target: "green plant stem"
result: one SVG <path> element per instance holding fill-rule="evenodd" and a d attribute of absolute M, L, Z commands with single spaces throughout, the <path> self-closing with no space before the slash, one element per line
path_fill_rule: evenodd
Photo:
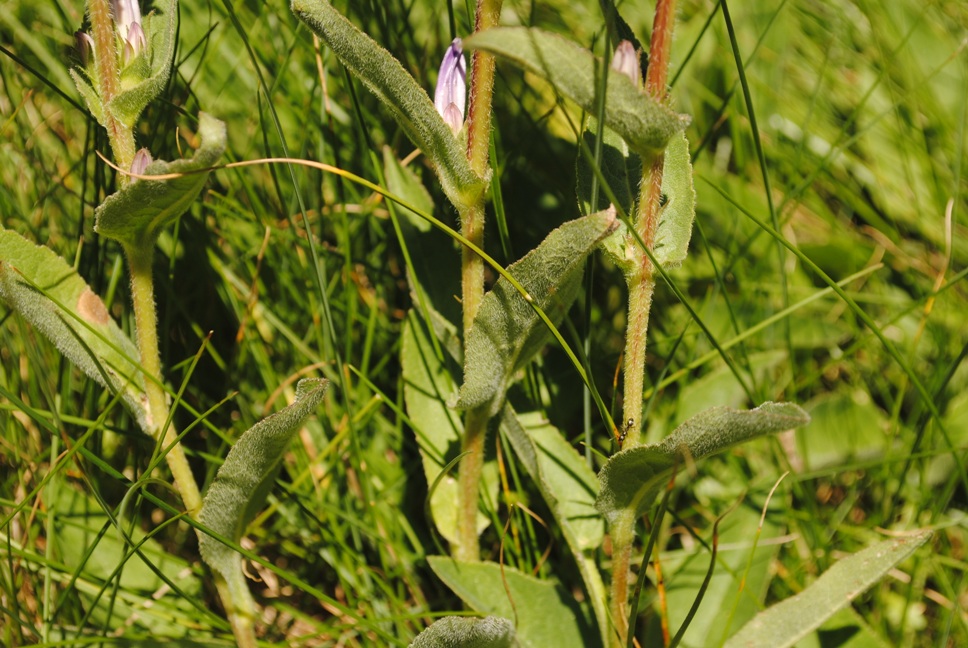
<path fill-rule="evenodd" d="M 120 79 L 116 30 L 110 12 L 108 0 L 89 0 L 88 5 L 94 51 L 95 68 L 97 77 L 97 88 L 104 110 L 105 126 L 116 163 L 121 169 L 130 169 L 135 153 L 134 132 L 111 114 L 108 105 L 118 92 Z M 123 187 L 130 181 L 127 175 L 118 174 L 118 183 Z"/>
<path fill-rule="evenodd" d="M 625 447 L 635 447 L 641 443 L 642 415 L 647 332 L 655 283 L 655 269 L 645 250 L 637 250 L 638 259 L 626 278 L 629 290 L 629 306 L 626 339 L 624 378 L 623 423 L 626 427 Z M 616 631 L 613 635 L 615 646 L 626 646 L 628 637 L 628 578 L 634 534 L 634 515 L 623 513 L 610 529 L 613 549 L 611 600 L 611 612 Z M 645 91 L 660 101 L 665 98 L 668 67 L 675 13 L 675 0 L 657 0 L 649 53 L 650 61 L 645 83 Z M 648 251 L 652 252 L 659 218 L 664 157 L 660 154 L 651 160 L 643 160 L 643 173 L 634 225 L 636 232 Z M 630 236 L 627 244 L 635 247 L 636 241 Z"/>
<path fill-rule="evenodd" d="M 465 454 L 459 463 L 458 542 L 455 548 L 455 556 L 464 560 L 479 560 L 479 548 L 476 520 L 478 496 L 488 418 L 488 407 L 466 411 L 462 450 Z M 468 131 L 467 156 L 472 170 L 483 179 L 489 176 L 488 162 L 495 60 L 493 55 L 482 51 L 475 51 L 472 60 L 470 93 L 467 125 Z M 484 296 L 484 260 L 466 245 L 462 250 L 462 283 L 463 339 L 466 341 Z M 474 203 L 461 208 L 461 234 L 479 249 L 483 248 L 485 209 L 485 191 Z M 475 20 L 475 32 L 498 25 L 502 0 L 478 0 Z"/>

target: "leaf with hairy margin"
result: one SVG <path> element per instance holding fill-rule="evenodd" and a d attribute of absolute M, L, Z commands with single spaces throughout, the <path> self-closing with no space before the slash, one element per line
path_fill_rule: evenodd
<path fill-rule="evenodd" d="M 440 619 L 419 634 L 411 644 L 409 648 L 512 648 L 516 646 L 514 626 L 510 620 L 495 616 L 479 617 L 460 617 L 452 616 Z"/>

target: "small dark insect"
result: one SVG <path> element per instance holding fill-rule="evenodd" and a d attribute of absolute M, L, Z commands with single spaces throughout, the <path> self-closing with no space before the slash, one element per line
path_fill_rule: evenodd
<path fill-rule="evenodd" d="M 628 433 L 634 424 L 634 418 L 629 418 L 626 422 L 621 432 L 618 437 L 618 443 L 620 449 L 623 445 Z"/>

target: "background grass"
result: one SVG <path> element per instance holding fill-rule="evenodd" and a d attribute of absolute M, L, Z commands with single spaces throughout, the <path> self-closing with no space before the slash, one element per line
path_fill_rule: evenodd
<path fill-rule="evenodd" d="M 710 594 L 695 623 L 716 646 L 735 609 L 796 594 L 839 557 L 896 530 L 935 527 L 933 546 L 853 606 L 869 645 L 965 645 L 968 641 L 966 555 L 968 329 L 965 147 L 968 142 L 968 4 L 957 2 L 735 2 L 731 30 L 711 0 L 681 1 L 673 55 L 674 101 L 689 115 L 699 208 L 689 261 L 672 275 L 689 308 L 660 283 L 650 333 L 648 437 L 659 438 L 691 413 L 717 403 L 744 406 L 780 399 L 803 403 L 815 421 L 795 435 L 759 442 L 698 466 L 675 492 L 662 543 L 673 626 L 682 615 L 673 603 L 695 597 L 688 567 L 705 571 L 713 520 L 741 499 L 723 533 L 722 592 Z M 208 483 L 233 439 L 291 397 L 298 377 L 324 374 L 339 385 L 292 448 L 269 508 L 250 529 L 266 641 L 299 645 L 405 645 L 437 614 L 461 605 L 429 571 L 424 556 L 442 552 L 424 514 L 425 484 L 412 434 L 403 418 L 399 358 L 401 324 L 410 305 L 403 260 L 382 199 L 342 179 L 303 168 L 269 165 L 216 171 L 207 194 L 162 241 L 156 267 L 164 362 L 198 480 Z M 173 517 L 181 504 L 163 485 L 139 486 L 155 449 L 124 414 L 15 314 L 0 307 L 0 644 L 24 645 L 103 634 L 133 638 L 170 635 L 187 626 L 195 638 L 225 645 L 229 636 L 198 561 L 194 533 Z M 290 15 L 286 1 L 182 4 L 175 72 L 166 94 L 143 115 L 137 140 L 158 158 L 175 159 L 192 150 L 196 113 L 203 109 L 228 122 L 230 161 L 285 155 L 322 161 L 375 180 L 383 145 L 405 158 L 413 149 L 389 116 Z M 74 59 L 72 34 L 84 22 L 82 2 L 6 2 L 0 17 L 0 222 L 70 259 L 124 327 L 131 328 L 127 281 L 119 248 L 93 234 L 92 209 L 114 189 L 115 176 L 94 154 L 108 152 L 104 135 L 82 107 L 67 72 Z M 500 66 L 495 96 L 494 212 L 507 215 L 507 239 L 489 219 L 488 248 L 503 264 L 518 258 L 555 226 L 579 215 L 574 192 L 577 110 L 557 100 L 552 89 L 508 66 Z M 386 46 L 429 91 L 452 31 L 438 2 L 352 2 L 347 15 Z M 526 501 L 541 516 L 540 498 L 505 453 L 505 490 L 495 528 L 512 520 L 503 554 L 507 563 L 557 577 L 580 595 L 580 581 L 555 533 L 507 504 Z M 598 258 L 587 297 L 574 313 L 574 336 L 588 335 L 596 384 L 607 403 L 615 403 L 626 299 L 620 274 Z M 543 413 L 579 445 L 585 434 L 580 381 L 561 353 L 550 348 L 513 399 Z M 507 1 L 504 21 L 543 26 L 601 51 L 601 18 L 597 3 Z M 824 277 L 754 223 L 767 223 L 834 281 L 846 292 L 875 326 L 829 289 Z M 109 515 L 151 540 L 129 561 Z M 629 3 L 619 9 L 645 42 L 652 8 Z M 457 224 L 420 157 L 412 163 L 438 202 L 437 216 Z M 749 550 L 767 493 L 788 469 L 769 507 L 759 550 Z M 609 431 L 592 415 L 592 447 L 605 455 L 612 451 Z M 645 593 L 642 636 L 656 636 L 655 594 Z M 761 579 L 739 586 L 745 567 L 755 558 L 769 565 Z M 481 543 L 487 557 L 498 557 L 501 535 L 491 527 Z M 454 13 L 457 34 L 469 33 L 468 9 L 460 2 Z M 438 253 L 442 268 L 455 260 L 457 249 L 444 243 Z M 733 46 L 739 51 L 748 84 L 742 87 Z M 728 347 L 731 369 L 715 349 Z"/>

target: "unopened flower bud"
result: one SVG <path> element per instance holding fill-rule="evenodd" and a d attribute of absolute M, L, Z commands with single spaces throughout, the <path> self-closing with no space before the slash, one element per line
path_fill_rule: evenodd
<path fill-rule="evenodd" d="M 451 128 L 454 133 L 459 132 L 463 125 L 466 101 L 466 63 L 462 54 L 461 39 L 457 38 L 450 45 L 441 64 L 435 92 L 435 106 L 447 125 Z"/>
<path fill-rule="evenodd" d="M 616 71 L 628 77 L 636 87 L 642 86 L 642 77 L 639 56 L 631 42 L 627 40 L 623 40 L 617 45 L 611 64 L 612 70 Z"/>
<path fill-rule="evenodd" d="M 153 160 L 152 156 L 147 148 L 141 148 L 135 153 L 131 166 L 130 173 L 134 175 L 143 175 L 148 166 Z M 137 177 L 132 180 L 136 181 Z"/>
<path fill-rule="evenodd" d="M 126 64 L 132 60 L 142 51 L 147 47 L 147 43 L 145 34 L 140 24 L 136 22 L 128 26 L 127 36 L 124 41 L 124 46 L 123 59 Z"/>
<path fill-rule="evenodd" d="M 113 16 L 121 39 L 127 43 L 132 42 L 129 38 L 129 30 L 132 25 L 138 25 L 140 30 L 140 25 L 142 21 L 139 0 L 111 0 L 111 7 Z"/>
<path fill-rule="evenodd" d="M 87 67 L 91 59 L 94 49 L 94 43 L 92 37 L 85 32 L 79 30 L 74 33 L 75 39 L 75 45 L 81 60 L 83 66 Z"/>

